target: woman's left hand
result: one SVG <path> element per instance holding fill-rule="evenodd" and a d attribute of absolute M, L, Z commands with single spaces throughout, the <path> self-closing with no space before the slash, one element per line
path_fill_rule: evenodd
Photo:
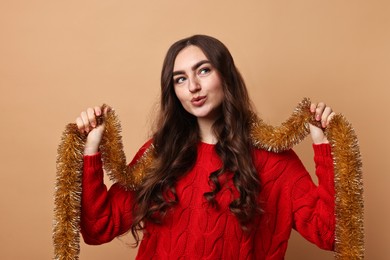
<path fill-rule="evenodd" d="M 330 121 L 334 115 L 335 114 L 332 109 L 332 108 L 328 106 L 323 102 L 319 102 L 321 103 L 311 103 L 310 110 L 315 116 L 315 120 L 322 123 L 321 124 L 322 128 L 317 127 L 311 124 L 310 125 L 310 133 L 314 144 L 317 144 L 328 143 L 328 140 L 325 135 L 323 130 L 328 126 Z"/>

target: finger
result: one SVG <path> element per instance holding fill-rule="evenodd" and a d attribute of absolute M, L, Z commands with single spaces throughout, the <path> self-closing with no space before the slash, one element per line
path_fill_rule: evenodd
<path fill-rule="evenodd" d="M 90 123 L 90 124 L 93 128 L 96 127 L 96 117 L 95 112 L 93 108 L 88 108 L 87 111 L 88 119 Z"/>
<path fill-rule="evenodd" d="M 332 112 L 327 118 L 326 123 L 326 127 L 327 127 L 332 119 L 335 115 L 335 112 Z"/>
<path fill-rule="evenodd" d="M 101 107 L 97 106 L 94 107 L 94 112 L 96 116 L 100 116 L 102 114 Z"/>
<path fill-rule="evenodd" d="M 80 132 L 83 133 L 85 129 L 84 128 L 84 124 L 82 119 L 80 118 L 82 117 L 77 117 L 76 120 L 76 124 Z"/>
<path fill-rule="evenodd" d="M 322 113 L 321 120 L 322 127 L 326 127 L 327 126 L 328 118 L 332 112 L 332 108 L 327 106 L 327 108 L 326 106 Z"/>
<path fill-rule="evenodd" d="M 316 120 L 319 121 L 320 121 L 324 110 L 326 106 L 326 104 L 322 102 L 318 103 L 318 104 L 315 111 L 316 114 L 315 115 Z"/>
<path fill-rule="evenodd" d="M 322 111 L 321 120 L 322 127 L 326 127 L 327 125 L 329 115 L 333 112 L 331 107 L 325 107 L 324 111 Z"/>
<path fill-rule="evenodd" d="M 107 115 L 108 112 L 111 111 L 111 107 L 107 106 L 106 106 L 104 110 L 104 114 Z"/>
<path fill-rule="evenodd" d="M 82 120 L 84 126 L 84 130 L 87 134 L 89 131 L 90 127 L 90 123 L 88 117 L 88 115 L 86 111 L 83 111 L 80 116 Z"/>
<path fill-rule="evenodd" d="M 310 107 L 310 111 L 313 113 L 314 113 L 317 106 L 317 104 L 315 103 L 311 103 Z"/>

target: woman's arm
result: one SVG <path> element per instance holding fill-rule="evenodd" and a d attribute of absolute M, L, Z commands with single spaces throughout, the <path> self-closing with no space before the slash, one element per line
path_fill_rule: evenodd
<path fill-rule="evenodd" d="M 321 248 L 328 250 L 334 250 L 335 214 L 335 197 L 334 180 L 333 161 L 331 155 L 331 149 L 329 144 L 313 145 L 315 154 L 314 158 L 316 167 L 316 174 L 318 178 L 318 187 L 314 184 L 310 176 L 306 174 L 296 180 L 292 188 L 291 193 L 293 223 L 293 227 L 304 237 Z"/>
<path fill-rule="evenodd" d="M 314 115 L 316 120 L 321 123 L 321 128 L 310 124 L 310 134 L 313 141 L 314 157 L 316 169 L 316 174 L 318 178 L 318 186 L 315 185 L 307 174 L 295 182 L 292 192 L 294 227 L 306 238 L 320 247 L 329 250 L 333 250 L 334 244 L 335 220 L 335 196 L 334 179 L 333 160 L 331 154 L 331 149 L 324 130 L 329 124 L 334 114 L 332 108 L 323 103 L 311 103 L 310 110 Z"/>
<path fill-rule="evenodd" d="M 335 214 L 334 210 L 335 206 L 335 196 L 333 161 L 331 155 L 331 149 L 326 136 L 323 131 L 328 125 L 334 115 L 332 108 L 323 103 L 311 103 L 310 110 L 314 115 L 316 120 L 321 123 L 321 128 L 315 126 L 310 124 L 310 134 L 313 141 L 314 157 L 316 169 L 316 174 L 318 178 L 318 187 L 314 185 L 310 177 L 307 174 L 295 182 L 292 192 L 294 226 L 303 236 L 320 247 L 325 249 L 332 250 L 334 246 Z"/>
<path fill-rule="evenodd" d="M 131 228 L 133 217 L 133 207 L 136 195 L 135 192 L 126 189 L 118 183 L 114 183 L 108 191 L 104 181 L 104 175 L 102 167 L 102 161 L 100 152 L 95 154 L 84 156 L 84 167 L 82 183 L 82 187 L 81 216 L 81 232 L 86 243 L 91 244 L 100 244 L 108 242 L 114 238 L 125 233 Z M 129 165 L 130 168 L 139 161 L 151 144 L 153 140 L 148 140 L 139 150 Z"/>
<path fill-rule="evenodd" d="M 130 229 L 132 222 L 132 206 L 134 199 L 134 193 L 126 190 L 118 184 L 114 184 L 108 191 L 103 181 L 102 159 L 99 153 L 94 155 L 84 157 L 84 169 L 82 183 L 83 187 L 81 205 L 81 233 L 84 239 L 87 244 L 102 244 L 110 241 L 114 238 L 126 232 Z"/>
<path fill-rule="evenodd" d="M 80 113 L 80 116 L 76 118 L 76 123 L 80 132 L 88 135 L 87 138 L 84 151 L 84 160 L 82 181 L 81 208 L 81 232 L 86 243 L 91 244 L 100 244 L 108 242 L 114 238 L 126 232 L 131 228 L 133 204 L 135 200 L 135 196 L 134 192 L 129 191 L 116 182 L 109 190 L 104 183 L 104 177 L 101 155 L 98 150 L 100 145 L 105 127 L 105 123 L 98 125 L 97 118 L 103 114 L 107 114 L 110 108 L 108 106 L 104 111 L 99 107 L 94 107 Z M 130 167 L 137 162 L 152 141 L 148 141 L 138 152 L 129 166 Z"/>

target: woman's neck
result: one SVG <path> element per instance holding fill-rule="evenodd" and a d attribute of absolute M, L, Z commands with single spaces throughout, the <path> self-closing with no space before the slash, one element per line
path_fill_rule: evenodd
<path fill-rule="evenodd" d="M 201 141 L 205 143 L 211 144 L 215 144 L 217 143 L 217 139 L 214 133 L 212 128 L 215 121 L 216 120 L 212 120 L 204 118 L 199 118 L 197 119 L 200 132 Z"/>

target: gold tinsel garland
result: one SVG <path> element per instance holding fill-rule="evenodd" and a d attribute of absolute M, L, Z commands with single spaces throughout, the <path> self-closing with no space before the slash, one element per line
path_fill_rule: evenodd
<path fill-rule="evenodd" d="M 363 199 L 363 188 L 360 152 L 356 135 L 352 127 L 342 115 L 335 114 L 325 132 L 331 145 L 335 174 L 335 188 L 336 196 L 335 200 L 336 230 L 335 259 L 364 259 Z M 68 124 L 63 134 L 61 142 L 58 148 L 53 237 L 54 259 L 78 259 L 80 237 L 79 233 L 81 200 L 81 177 L 83 169 L 83 153 L 86 136 L 78 132 L 76 124 Z M 126 189 L 135 190 L 142 183 L 145 172 L 153 160 L 154 148 L 152 144 L 135 164 L 130 169 L 127 165 L 120 134 L 121 130 L 120 123 L 113 110 L 110 110 L 104 119 L 106 127 L 100 149 L 105 170 L 113 181 L 120 183 Z M 310 100 L 305 98 L 297 107 L 290 118 L 277 127 L 270 126 L 258 118 L 254 118 L 252 123 L 251 138 L 255 147 L 275 152 L 279 152 L 289 149 L 303 140 L 309 133 L 308 123 L 318 124 L 310 111 Z"/>

